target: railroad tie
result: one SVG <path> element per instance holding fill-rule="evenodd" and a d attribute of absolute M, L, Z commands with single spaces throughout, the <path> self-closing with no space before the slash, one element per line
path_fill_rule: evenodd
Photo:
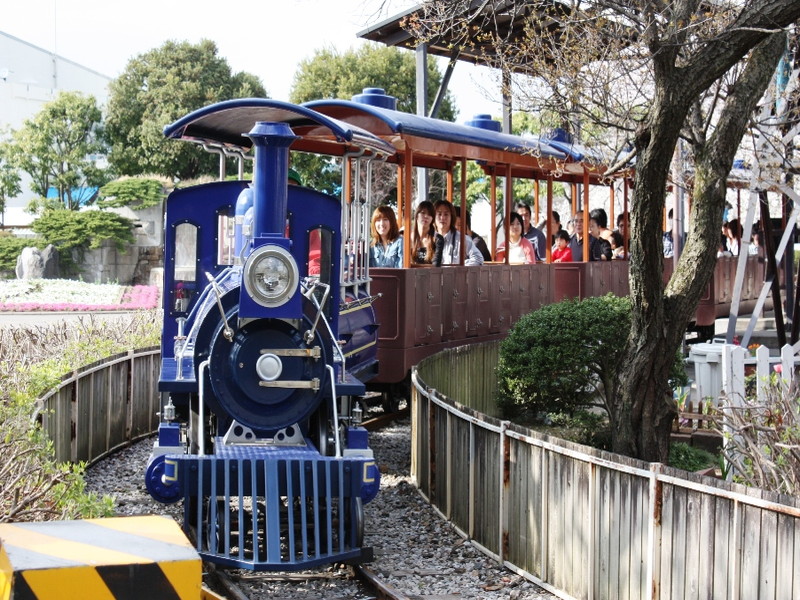
<path fill-rule="evenodd" d="M 172 518 L 156 516 L 139 516 L 85 520 L 0 524 L 0 600 L 135 600 L 198 600 L 203 597 L 201 590 L 202 569 L 200 557 Z"/>

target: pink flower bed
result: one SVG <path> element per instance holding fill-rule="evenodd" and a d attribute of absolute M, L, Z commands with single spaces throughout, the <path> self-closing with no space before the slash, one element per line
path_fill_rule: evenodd
<path fill-rule="evenodd" d="M 159 295 L 158 288 L 154 286 L 146 286 L 140 285 L 126 288 L 119 303 L 113 304 L 101 304 L 66 302 L 44 303 L 36 302 L 4 303 L 0 302 L 0 311 L 9 312 L 27 312 L 40 311 L 53 312 L 66 311 L 70 312 L 93 311 L 109 311 L 151 309 L 158 307 Z"/>

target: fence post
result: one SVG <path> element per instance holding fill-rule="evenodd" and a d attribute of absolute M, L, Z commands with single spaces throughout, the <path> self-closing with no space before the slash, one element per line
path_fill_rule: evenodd
<path fill-rule="evenodd" d="M 786 344 L 781 349 L 781 364 L 782 368 L 781 373 L 781 377 L 783 385 L 782 390 L 785 394 L 788 389 L 794 376 L 794 349 L 792 345 Z"/>
<path fill-rule="evenodd" d="M 744 358 L 745 350 L 740 346 L 726 344 L 723 345 L 722 360 L 722 380 L 723 390 L 730 403 L 734 403 L 734 397 L 738 397 L 738 404 L 745 396 L 744 373 Z"/>
<path fill-rule="evenodd" d="M 765 401 L 771 377 L 770 353 L 768 348 L 762 344 L 756 351 L 757 362 L 756 367 L 756 374 L 757 382 L 756 386 L 757 392 L 756 396 L 759 402 Z"/>

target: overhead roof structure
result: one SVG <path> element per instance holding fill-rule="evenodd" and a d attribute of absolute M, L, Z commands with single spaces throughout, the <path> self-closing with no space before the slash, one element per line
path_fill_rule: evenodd
<path fill-rule="evenodd" d="M 494 31 L 503 39 L 510 43 L 523 39 L 526 27 L 534 26 L 543 30 L 555 31 L 560 25 L 551 17 L 555 13 L 566 13 L 570 11 L 569 5 L 559 0 L 540 0 L 522 3 L 511 0 L 472 0 L 462 13 L 452 16 L 457 21 L 478 24 L 488 17 L 492 20 Z M 479 26 L 445 32 L 442 36 L 426 41 L 427 53 L 480 65 L 497 66 L 499 54 L 492 38 L 488 38 Z M 417 5 L 358 32 L 358 37 L 391 46 L 416 49 L 420 43 L 406 28 L 416 19 L 424 15 L 422 5 Z M 522 65 L 517 65 L 512 68 L 516 72 L 527 72 Z"/>

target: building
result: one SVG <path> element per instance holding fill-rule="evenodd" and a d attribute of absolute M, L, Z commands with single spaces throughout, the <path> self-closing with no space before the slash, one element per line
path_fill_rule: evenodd
<path fill-rule="evenodd" d="M 25 120 L 35 115 L 44 104 L 54 99 L 62 91 L 74 91 L 94 96 L 101 106 L 106 104 L 110 78 L 58 55 L 0 31 L 0 131 L 19 128 Z M 33 217 L 23 210 L 34 196 L 30 190 L 29 179 L 23 173 L 22 195 L 7 202 L 3 221 L 5 226 L 17 228 L 29 225 Z"/>

